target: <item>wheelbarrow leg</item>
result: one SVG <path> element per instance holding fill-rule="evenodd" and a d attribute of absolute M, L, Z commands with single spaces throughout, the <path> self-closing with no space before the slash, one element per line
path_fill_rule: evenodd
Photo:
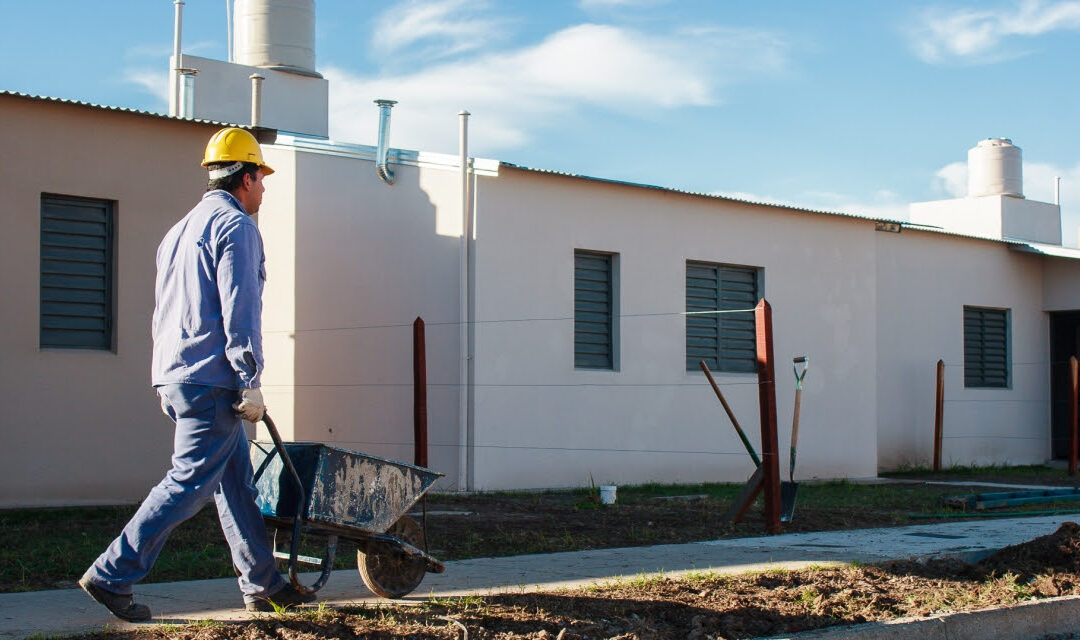
<path fill-rule="evenodd" d="M 322 572 L 319 579 L 310 587 L 303 585 L 299 578 L 298 571 L 299 552 L 304 522 L 304 511 L 306 504 L 306 494 L 303 484 L 287 451 L 277 429 L 269 414 L 264 412 L 262 419 L 289 474 L 292 478 L 298 492 L 297 511 L 294 517 L 289 557 L 288 562 L 290 582 L 297 591 L 304 594 L 313 594 L 324 585 L 332 570 L 333 562 L 333 557 L 336 552 L 337 536 L 328 536 L 327 554 L 322 563 Z"/>

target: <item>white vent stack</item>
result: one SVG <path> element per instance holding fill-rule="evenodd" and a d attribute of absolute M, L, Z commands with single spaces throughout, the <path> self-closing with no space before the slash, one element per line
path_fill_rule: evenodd
<path fill-rule="evenodd" d="M 981 141 L 973 148 L 968 151 L 968 197 L 977 197 L 1003 195 L 1023 198 L 1021 149 L 1013 144 L 1011 140 L 1006 138 L 990 138 Z"/>
<path fill-rule="evenodd" d="M 316 77 L 322 77 L 315 70 L 315 13 L 314 0 L 237 0 L 235 5 L 234 40 L 234 61 L 239 64 L 283 71 Z"/>
<path fill-rule="evenodd" d="M 229 123 L 246 124 L 293 134 L 327 137 L 329 129 L 329 100 L 328 81 L 315 70 L 315 0 L 234 0 L 230 0 L 229 31 L 232 36 L 229 62 L 180 53 L 180 9 L 184 0 L 176 0 L 176 28 L 170 78 L 170 114 Z"/>

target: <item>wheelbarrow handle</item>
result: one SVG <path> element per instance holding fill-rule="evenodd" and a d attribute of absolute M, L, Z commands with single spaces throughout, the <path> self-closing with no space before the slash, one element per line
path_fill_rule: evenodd
<path fill-rule="evenodd" d="M 297 568 L 304 514 L 306 503 L 306 494 L 303 484 L 287 451 L 274 422 L 265 410 L 262 419 L 275 445 L 277 451 L 294 482 L 298 493 L 297 510 L 294 516 L 289 558 L 289 571 L 290 581 L 295 589 L 301 593 L 310 594 L 318 590 L 326 580 L 330 571 L 324 565 L 322 575 L 312 588 L 302 584 L 299 580 Z M 327 557 L 332 558 L 333 553 L 329 552 Z"/>

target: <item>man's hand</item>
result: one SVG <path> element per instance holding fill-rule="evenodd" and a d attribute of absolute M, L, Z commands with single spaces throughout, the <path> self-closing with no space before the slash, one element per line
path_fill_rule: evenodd
<path fill-rule="evenodd" d="M 240 400 L 233 407 L 241 417 L 253 423 L 261 420 L 265 412 L 265 407 L 260 388 L 245 388 L 240 390 Z"/>

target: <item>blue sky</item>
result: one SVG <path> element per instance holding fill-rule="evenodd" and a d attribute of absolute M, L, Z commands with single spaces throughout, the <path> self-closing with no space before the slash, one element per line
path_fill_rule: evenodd
<path fill-rule="evenodd" d="M 907 203 L 965 195 L 967 150 L 986 137 L 1008 137 L 1023 149 L 1025 196 L 1052 202 L 1054 176 L 1062 176 L 1063 243 L 1077 246 L 1080 212 L 1080 0 L 945 1 L 775 0 L 768 2 L 673 0 L 413 0 L 405 1 L 317 0 L 317 69 L 330 79 L 332 138 L 372 145 L 376 134 L 376 97 L 397 99 L 390 142 L 397 147 L 456 153 L 458 110 L 470 110 L 470 153 L 529 166 L 799 206 L 903 218 Z M 166 112 L 166 85 L 173 26 L 171 0 L 0 0 L 0 89 Z M 227 56 L 226 0 L 186 0 L 183 51 L 222 60 Z"/>

